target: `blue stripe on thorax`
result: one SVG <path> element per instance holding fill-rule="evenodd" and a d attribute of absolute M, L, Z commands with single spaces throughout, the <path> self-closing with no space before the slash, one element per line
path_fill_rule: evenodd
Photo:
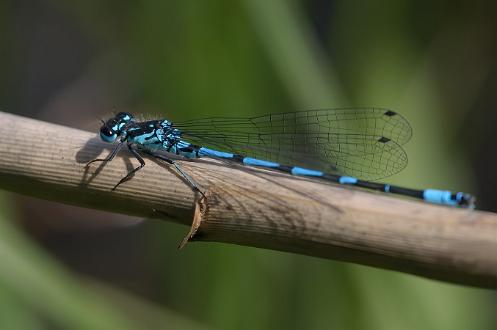
<path fill-rule="evenodd" d="M 156 144 L 159 140 L 158 141 L 157 137 L 154 137 L 155 133 L 155 131 L 153 131 L 149 133 L 146 133 L 133 137 L 132 141 L 135 143 L 143 145 L 154 144 Z"/>

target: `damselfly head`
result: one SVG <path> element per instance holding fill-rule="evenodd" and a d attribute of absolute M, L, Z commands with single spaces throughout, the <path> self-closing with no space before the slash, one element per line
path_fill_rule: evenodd
<path fill-rule="evenodd" d="M 120 112 L 114 117 L 106 121 L 102 121 L 102 125 L 100 131 L 100 136 L 103 141 L 108 142 L 114 142 L 117 138 L 117 137 L 123 133 L 123 127 L 128 123 L 134 120 L 134 118 L 132 114 L 124 112 Z"/>

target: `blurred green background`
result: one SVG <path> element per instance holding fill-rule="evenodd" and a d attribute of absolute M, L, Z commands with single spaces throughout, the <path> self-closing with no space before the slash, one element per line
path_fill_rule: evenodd
<path fill-rule="evenodd" d="M 428 186 L 467 191 L 478 195 L 480 208 L 497 211 L 494 149 L 497 96 L 497 33 L 496 6 L 485 0 L 467 1 L 429 0 L 325 1 L 256 0 L 234 1 L 119 1 L 3 0 L 0 6 L 0 107 L 5 111 L 90 130 L 98 128 L 98 119 L 115 109 L 164 116 L 173 120 L 213 115 L 250 115 L 325 107 L 380 106 L 394 109 L 409 118 L 415 135 L 406 148 L 410 156 L 408 168 L 388 182 L 420 188 Z M 496 295 L 492 291 L 457 286 L 378 269 L 258 249 L 210 243 L 192 243 L 179 253 L 175 248 L 188 229 L 178 225 L 130 218 L 2 193 L 0 197 L 0 329 L 452 329 L 496 329 Z"/>

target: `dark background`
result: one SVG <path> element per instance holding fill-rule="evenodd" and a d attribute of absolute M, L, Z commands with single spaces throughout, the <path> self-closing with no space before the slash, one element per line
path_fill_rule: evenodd
<path fill-rule="evenodd" d="M 380 106 L 393 109 L 408 117 L 415 133 L 407 148 L 410 166 L 388 182 L 419 188 L 434 187 L 467 191 L 478 196 L 478 208 L 497 211 L 495 141 L 497 118 L 497 9 L 490 1 L 423 1 L 401 0 L 356 1 L 292 1 L 278 0 L 212 1 L 117 1 L 3 0 L 0 4 L 0 108 L 5 111 L 94 131 L 99 128 L 99 119 L 115 109 L 166 117 L 173 120 L 215 115 L 252 115 L 304 109 L 352 106 Z M 129 218 L 1 193 L 0 200 L 0 329 L 176 329 L 383 329 L 495 329 L 496 295 L 491 291 L 456 286 L 377 269 L 259 249 L 208 243 L 192 243 L 179 253 L 175 248 L 189 228 L 173 224 Z"/>

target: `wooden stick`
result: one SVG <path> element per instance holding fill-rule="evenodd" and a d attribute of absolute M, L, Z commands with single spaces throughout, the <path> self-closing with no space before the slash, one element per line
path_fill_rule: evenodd
<path fill-rule="evenodd" d="M 395 270 L 446 281 L 483 287 L 497 288 L 497 216 L 492 213 L 439 206 L 379 193 L 373 193 L 314 180 L 294 177 L 265 170 L 238 166 L 228 166 L 215 160 L 179 161 L 182 168 L 194 178 L 206 191 L 206 198 L 195 201 L 195 194 L 174 170 L 167 165 L 146 158 L 147 165 L 131 180 L 123 184 L 115 191 L 110 190 L 137 162 L 125 151 L 105 166 L 93 164 L 88 171 L 84 166 L 87 161 L 107 155 L 113 146 L 99 141 L 95 134 L 0 112 L 0 188 L 45 199 L 143 217 L 162 217 L 166 215 L 169 220 L 191 225 L 195 214 L 196 225 L 191 230 L 192 240 L 217 241 L 292 252 Z"/>

